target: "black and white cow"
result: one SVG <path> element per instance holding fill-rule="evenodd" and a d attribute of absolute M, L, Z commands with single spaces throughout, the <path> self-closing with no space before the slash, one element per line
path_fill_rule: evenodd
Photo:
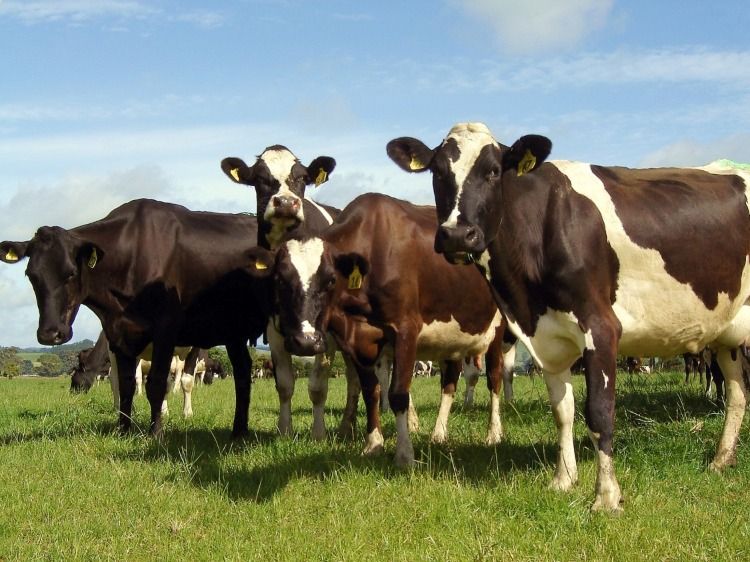
<path fill-rule="evenodd" d="M 578 480 L 573 445 L 574 402 L 569 367 L 582 354 L 587 386 L 585 417 L 598 459 L 594 509 L 618 510 L 622 498 L 613 463 L 615 372 L 617 352 L 626 355 L 672 356 L 685 351 L 696 353 L 708 344 L 717 351 L 727 388 L 725 425 L 711 468 L 717 471 L 736 462 L 735 451 L 747 396 L 737 349 L 750 335 L 750 215 L 748 208 L 749 171 L 722 162 L 695 169 L 631 169 L 565 161 L 544 162 L 551 150 L 551 140 L 539 135 L 525 135 L 509 147 L 499 144 L 485 125 L 478 123 L 457 124 L 434 150 L 415 138 L 401 137 L 388 143 L 387 154 L 407 172 L 431 171 L 439 224 L 434 247 L 455 263 L 477 262 L 491 283 L 495 297 L 514 334 L 525 344 L 544 373 L 558 430 L 559 456 L 552 487 L 567 490 Z"/>
<path fill-rule="evenodd" d="M 306 167 L 286 146 L 274 145 L 264 150 L 250 167 L 241 158 L 229 157 L 221 161 L 221 169 L 235 183 L 252 186 L 255 190 L 258 219 L 258 245 L 273 252 L 288 234 L 302 228 L 311 233 L 319 233 L 326 229 L 340 213 L 339 209 L 319 204 L 305 196 L 306 187 L 313 184 L 317 187 L 326 181 L 335 168 L 336 161 L 328 156 L 318 156 Z M 292 432 L 291 400 L 296 381 L 291 356 L 285 349 L 283 337 L 277 329 L 278 321 L 271 317 L 266 331 L 273 362 L 273 371 L 280 403 L 278 427 L 280 433 L 286 435 Z M 325 435 L 324 408 L 327 397 L 330 368 L 336 349 L 330 344 L 328 354 L 318 353 L 308 380 L 308 391 L 313 407 L 313 422 L 310 435 L 315 439 L 322 439 Z M 349 359 L 345 357 L 347 383 L 347 405 L 338 431 L 340 435 L 351 435 L 356 417 L 356 408 L 360 391 L 357 375 Z"/>

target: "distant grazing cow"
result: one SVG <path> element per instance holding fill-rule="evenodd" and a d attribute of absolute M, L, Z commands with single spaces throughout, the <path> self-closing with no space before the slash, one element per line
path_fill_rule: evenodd
<path fill-rule="evenodd" d="M 747 342 L 750 331 L 750 215 L 748 207 L 750 172 L 722 162 L 697 169 L 662 168 L 640 170 L 564 161 L 543 163 L 551 151 L 551 140 L 535 134 L 522 137 L 509 147 L 499 144 L 483 123 L 463 123 L 454 127 L 434 150 L 415 138 L 401 137 L 388 143 L 387 154 L 407 172 L 431 171 L 439 224 L 434 247 L 453 263 L 477 263 L 492 285 L 494 295 L 514 334 L 524 343 L 544 371 L 558 428 L 559 456 L 552 487 L 569 490 L 577 479 L 572 430 L 574 403 L 569 367 L 577 357 L 583 355 L 587 388 L 585 416 L 598 459 L 594 509 L 618 510 L 622 498 L 613 463 L 614 402 L 617 354 L 670 356 L 686 351 L 696 353 L 710 343 L 718 350 L 718 361 L 727 381 L 727 411 L 724 428 L 711 468 L 719 470 L 736 462 L 735 450 L 747 400 L 737 348 Z"/>
<path fill-rule="evenodd" d="M 342 350 L 355 359 L 368 415 L 365 454 L 382 451 L 383 443 L 378 404 L 381 390 L 374 372 L 374 364 L 385 347 L 395 360 L 388 401 L 396 416 L 397 438 L 396 462 L 403 466 L 415 462 L 407 423 L 410 385 L 415 361 L 420 358 L 448 360 L 440 375 L 443 391 L 438 418 L 432 436 L 433 442 L 443 442 L 447 436 L 447 420 L 464 356 L 488 352 L 488 385 L 491 390 L 491 409 L 487 437 L 488 444 L 500 442 L 502 431 L 499 414 L 499 391 L 502 367 L 502 321 L 483 276 L 474 269 L 451 267 L 431 249 L 436 226 L 434 210 L 377 194 L 366 194 L 358 197 L 344 209 L 334 224 L 320 235 L 288 240 L 276 253 L 276 278 L 281 327 L 290 351 L 299 354 L 318 353 L 325 344 L 324 334 L 330 329 Z"/>
<path fill-rule="evenodd" d="M 226 346 L 234 371 L 236 406 L 232 432 L 234 436 L 246 435 L 250 392 L 250 359 L 246 346 L 261 335 L 269 319 L 272 285 L 262 264 L 255 264 L 252 251 L 257 235 L 257 222 L 252 216 L 190 211 L 182 206 L 142 199 L 121 205 L 99 221 L 68 230 L 58 227 L 41 226 L 29 242 L 0 242 L 0 259 L 11 264 L 29 257 L 26 273 L 34 289 L 40 315 L 37 339 L 44 345 L 59 345 L 72 338 L 72 325 L 80 304 L 89 307 L 99 318 L 116 359 L 112 366 L 113 376 L 119 372 L 120 392 L 120 426 L 123 431 L 130 428 L 136 364 L 139 356 L 149 344 L 153 344 L 153 364 L 147 384 L 147 394 L 151 408 L 151 432 L 161 434 L 161 404 L 167 389 L 167 377 L 175 346 L 191 345 L 206 348 L 222 344 Z"/>
<path fill-rule="evenodd" d="M 110 368 L 110 361 L 108 343 L 105 334 L 101 332 L 95 344 L 92 348 L 84 349 L 78 353 L 78 364 L 71 374 L 71 392 L 86 392 L 92 387 L 95 380 L 100 377 L 108 376 Z"/>
<path fill-rule="evenodd" d="M 318 156 L 306 167 L 286 146 L 274 145 L 266 148 L 250 167 L 242 159 L 234 157 L 225 158 L 221 163 L 222 170 L 233 182 L 254 187 L 259 224 L 257 241 L 258 245 L 268 250 L 276 250 L 285 236 L 302 228 L 311 233 L 319 233 L 326 229 L 340 213 L 338 209 L 317 203 L 305 196 L 306 187 L 313 184 L 317 187 L 326 181 L 336 166 L 335 160 L 327 156 Z M 272 320 L 267 327 L 267 336 L 273 359 L 276 387 L 279 396 L 280 406 L 278 429 L 281 434 L 292 434 L 291 400 L 295 385 L 295 375 L 291 357 L 285 349 L 283 338 L 276 328 L 277 322 Z M 331 348 L 327 358 L 319 353 L 308 379 L 308 391 L 313 407 L 313 421 L 311 436 L 315 439 L 322 439 L 325 435 L 324 409 L 328 391 L 328 380 L 335 349 Z M 351 433 L 356 417 L 356 408 L 359 392 L 359 386 L 353 366 L 348 358 L 344 357 L 347 380 L 347 402 L 338 433 L 344 436 Z"/>
<path fill-rule="evenodd" d="M 422 361 L 415 361 L 414 370 L 414 376 L 431 376 L 433 368 L 433 362 L 428 360 Z"/>

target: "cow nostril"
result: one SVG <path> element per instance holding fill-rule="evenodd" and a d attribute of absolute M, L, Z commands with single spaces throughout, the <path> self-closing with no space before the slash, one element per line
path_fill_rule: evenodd
<path fill-rule="evenodd" d="M 478 239 L 478 231 L 476 227 L 472 226 L 467 227 L 465 234 L 465 239 L 468 244 L 473 245 Z"/>
<path fill-rule="evenodd" d="M 273 205 L 274 207 L 278 207 L 282 205 L 282 201 L 280 197 L 274 197 L 273 200 Z"/>

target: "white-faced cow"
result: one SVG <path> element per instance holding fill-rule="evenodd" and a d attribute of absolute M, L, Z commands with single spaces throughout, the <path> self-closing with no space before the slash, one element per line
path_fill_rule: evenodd
<path fill-rule="evenodd" d="M 222 160 L 221 167 L 225 174 L 236 183 L 253 186 L 255 190 L 258 221 L 258 246 L 274 252 L 287 234 L 303 229 L 314 234 L 324 231 L 340 213 L 339 209 L 317 203 L 305 196 L 306 186 L 313 184 L 317 187 L 326 181 L 335 168 L 335 160 L 327 156 L 318 156 L 306 167 L 286 146 L 274 145 L 265 149 L 250 167 L 241 158 L 229 157 Z M 278 427 L 280 434 L 290 434 L 292 430 L 291 401 L 296 379 L 290 353 L 286 351 L 283 338 L 277 329 L 277 323 L 272 317 L 266 332 L 273 360 L 274 374 L 280 405 Z M 327 356 L 318 352 L 308 380 L 308 391 L 313 407 L 313 422 L 310 435 L 315 439 L 322 439 L 325 435 L 324 409 L 328 391 L 328 380 L 335 347 L 329 344 Z M 349 359 L 344 357 L 346 365 L 347 387 L 347 402 L 339 429 L 339 435 L 351 435 L 356 418 L 356 408 L 360 390 L 355 370 Z M 323 341 L 318 343 L 318 349 L 322 351 Z"/>
<path fill-rule="evenodd" d="M 72 336 L 72 325 L 80 304 L 87 306 L 99 317 L 115 358 L 120 380 L 120 428 L 125 431 L 131 427 L 131 413 L 135 384 L 134 374 L 139 354 L 152 342 L 153 346 L 153 365 L 147 384 L 147 394 L 151 408 L 151 431 L 157 435 L 161 432 L 161 404 L 166 392 L 168 372 L 175 346 L 193 345 L 206 348 L 221 344 L 226 346 L 234 371 L 236 407 L 232 432 L 235 437 L 247 433 L 251 365 L 247 345 L 261 335 L 269 317 L 272 285 L 264 270 L 256 269 L 252 252 L 257 234 L 257 221 L 251 216 L 191 211 L 181 206 L 150 200 L 136 200 L 118 207 L 101 220 L 68 230 L 58 227 L 41 226 L 29 242 L 0 242 L 0 260 L 13 264 L 29 257 L 26 273 L 34 290 L 40 315 L 37 338 L 41 344 L 56 345 L 69 341 Z"/>
<path fill-rule="evenodd" d="M 281 327 L 292 353 L 309 355 L 320 350 L 316 342 L 325 341 L 323 334 L 330 330 L 343 351 L 355 359 L 368 415 L 365 454 L 383 451 L 383 442 L 378 409 L 380 388 L 373 366 L 385 347 L 391 347 L 393 360 L 393 376 L 389 393 L 390 405 L 396 416 L 397 438 L 396 462 L 400 465 L 413 464 L 414 454 L 407 423 L 410 385 L 415 361 L 419 358 L 447 359 L 441 378 L 443 390 L 439 416 L 431 439 L 440 443 L 447 438 L 447 419 L 464 356 L 487 352 L 488 382 L 491 392 L 491 408 L 487 442 L 498 443 L 502 433 L 499 412 L 499 391 L 502 367 L 502 320 L 483 275 L 474 269 L 453 267 L 432 250 L 436 225 L 433 207 L 416 207 L 407 202 L 376 194 L 366 194 L 357 198 L 345 208 L 331 227 L 319 235 L 287 240 L 276 253 L 276 289 L 279 302 Z"/>
<path fill-rule="evenodd" d="M 410 172 L 431 171 L 439 224 L 434 247 L 452 262 L 477 262 L 491 283 L 496 300 L 515 335 L 524 342 L 544 372 L 558 429 L 559 453 L 553 488 L 569 489 L 578 479 L 573 444 L 573 397 L 569 367 L 582 354 L 587 387 L 585 417 L 598 459 L 594 509 L 620 510 L 621 494 L 612 462 L 616 355 L 672 356 L 685 351 L 696 353 L 708 344 L 715 349 L 727 383 L 726 422 L 711 468 L 719 470 L 735 462 L 735 449 L 747 399 L 737 349 L 750 336 L 750 266 L 750 215 L 747 208 L 750 172 L 720 163 L 696 169 L 631 169 L 565 161 L 543 163 L 551 150 L 551 140 L 535 134 L 522 137 L 510 147 L 499 144 L 483 123 L 456 124 L 438 147 L 431 149 L 417 139 L 402 137 L 389 142 L 386 152 L 403 169 Z"/>

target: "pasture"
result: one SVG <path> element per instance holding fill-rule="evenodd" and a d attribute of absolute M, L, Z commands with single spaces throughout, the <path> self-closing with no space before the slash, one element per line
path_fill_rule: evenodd
<path fill-rule="evenodd" d="M 395 429 L 391 413 L 384 416 L 387 456 L 372 459 L 360 457 L 362 438 L 313 442 L 308 437 L 311 417 L 305 379 L 299 380 L 293 403 L 296 436 L 280 439 L 275 433 L 278 402 L 272 380 L 254 382 L 250 416 L 251 438 L 239 443 L 229 442 L 234 400 L 231 378 L 194 390 L 195 417 L 187 422 L 180 417 L 180 397 L 173 395 L 162 444 L 138 433 L 149 424 L 146 398 L 137 396 L 134 435 L 118 436 L 108 385 L 102 383 L 87 395 L 69 395 L 67 377 L 0 380 L 0 560 L 112 559 L 125 560 L 741 560 L 750 559 L 750 446 L 743 426 L 737 467 L 720 476 L 707 471 L 723 422 L 723 414 L 701 394 L 697 381 L 685 387 L 682 373 L 618 376 L 616 463 L 625 499 L 625 513 L 618 517 L 589 511 L 597 465 L 582 416 L 583 378 L 576 375 L 576 445 L 581 481 L 570 495 L 546 490 L 553 471 L 556 436 L 542 378 L 517 377 L 515 403 L 503 405 L 504 441 L 499 447 L 484 446 L 488 395 L 481 380 L 474 408 L 464 410 L 456 401 L 447 446 L 430 446 L 428 437 L 437 414 L 439 379 L 418 378 L 412 389 L 422 428 L 414 440 L 418 468 L 405 472 L 392 467 Z M 326 419 L 329 429 L 336 425 L 344 403 L 344 379 L 332 380 Z M 359 430 L 364 427 L 363 407 L 360 400 Z"/>

